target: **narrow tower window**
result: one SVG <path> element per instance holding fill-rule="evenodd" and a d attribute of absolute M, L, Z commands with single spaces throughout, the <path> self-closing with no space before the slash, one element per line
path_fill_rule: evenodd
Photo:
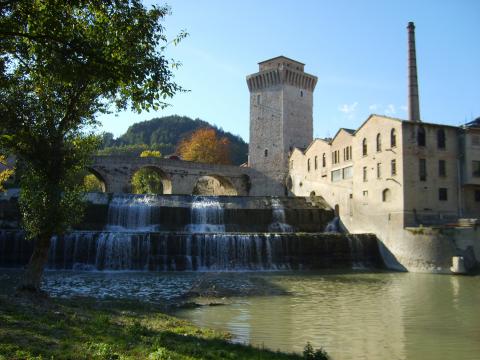
<path fill-rule="evenodd" d="M 307 171 L 310 172 L 310 158 L 308 158 L 307 163 Z"/>
<path fill-rule="evenodd" d="M 315 156 L 314 161 L 314 167 L 316 171 L 318 168 L 317 156 Z"/>
<path fill-rule="evenodd" d="M 418 129 L 417 136 L 417 142 L 418 146 L 426 146 L 426 135 L 425 130 L 423 127 L 419 127 Z"/>
<path fill-rule="evenodd" d="M 261 96 L 259 95 L 257 95 L 257 105 L 260 105 Z"/>
<path fill-rule="evenodd" d="M 393 128 L 392 128 L 390 133 L 390 137 L 391 147 L 392 148 L 396 147 L 396 130 Z"/>
<path fill-rule="evenodd" d="M 426 181 L 427 176 L 426 159 L 419 159 L 419 180 L 422 181 Z"/>
<path fill-rule="evenodd" d="M 365 137 L 362 142 L 362 155 L 365 156 L 367 155 L 367 141 Z"/>
<path fill-rule="evenodd" d="M 264 152 L 264 156 L 267 157 L 268 155 L 268 149 L 265 149 Z"/>
<path fill-rule="evenodd" d="M 326 155 L 327 154 L 323 153 L 322 158 L 322 167 L 326 167 Z"/>
<path fill-rule="evenodd" d="M 440 149 L 445 149 L 446 147 L 446 142 L 445 133 L 444 129 L 439 129 L 437 132 L 437 147 Z"/>
<path fill-rule="evenodd" d="M 378 133 L 376 139 L 376 150 L 377 152 L 381 152 L 381 137 L 380 133 Z"/>

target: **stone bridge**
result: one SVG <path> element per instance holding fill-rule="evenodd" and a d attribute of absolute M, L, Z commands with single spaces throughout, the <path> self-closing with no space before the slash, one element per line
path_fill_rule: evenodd
<path fill-rule="evenodd" d="M 247 196 L 284 195 L 284 187 L 261 173 L 251 168 L 228 165 L 208 164 L 187 161 L 148 157 L 110 155 L 106 156 L 95 156 L 91 165 L 88 169 L 93 174 L 103 183 L 104 191 L 118 193 L 131 193 L 131 181 L 134 174 L 142 168 L 150 168 L 159 174 L 162 180 L 164 194 L 194 194 L 201 178 L 215 179 L 226 194 Z"/>

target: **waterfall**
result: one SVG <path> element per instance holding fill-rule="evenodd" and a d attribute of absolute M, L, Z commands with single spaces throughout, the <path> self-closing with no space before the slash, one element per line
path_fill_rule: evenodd
<path fill-rule="evenodd" d="M 339 233 L 341 232 L 340 223 L 340 218 L 337 216 L 336 215 L 326 226 L 324 232 L 329 233 Z"/>
<path fill-rule="evenodd" d="M 223 208 L 217 197 L 194 196 L 191 206 L 191 224 L 186 226 L 186 231 L 193 233 L 221 233 L 225 232 L 225 227 L 223 213 Z"/>
<path fill-rule="evenodd" d="M 269 231 L 276 232 L 281 232 L 283 233 L 288 232 L 292 232 L 295 230 L 290 225 L 286 223 L 286 219 L 284 207 L 280 200 L 277 198 L 271 198 L 272 216 L 272 222 L 269 226 Z"/>
<path fill-rule="evenodd" d="M 109 204 L 108 211 L 108 222 L 106 229 L 110 231 L 130 231 L 134 230 L 139 231 L 158 231 L 160 226 L 159 225 L 158 217 L 160 209 L 158 202 L 158 197 L 154 195 L 128 195 L 124 196 L 120 195 L 115 195 Z"/>

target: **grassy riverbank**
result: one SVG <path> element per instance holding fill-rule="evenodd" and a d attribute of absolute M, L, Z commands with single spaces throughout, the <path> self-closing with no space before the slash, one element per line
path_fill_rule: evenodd
<path fill-rule="evenodd" d="M 242 345 L 229 343 L 229 334 L 198 328 L 187 322 L 165 314 L 165 309 L 160 306 L 136 302 L 114 301 L 86 299 L 55 299 L 49 298 L 37 299 L 0 295 L 0 359 L 170 359 L 301 359 L 300 355 L 284 354 Z"/>

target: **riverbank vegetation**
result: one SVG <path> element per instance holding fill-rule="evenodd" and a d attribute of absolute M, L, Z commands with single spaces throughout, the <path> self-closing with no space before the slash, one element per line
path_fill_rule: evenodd
<path fill-rule="evenodd" d="M 165 308 L 160 305 L 116 300 L 95 300 L 87 298 L 59 299 L 32 297 L 16 297 L 0 295 L 0 359 L 152 359 L 318 359 L 327 359 L 326 354 L 306 346 L 303 357 L 297 354 L 287 354 L 229 342 L 230 338 L 229 334 L 206 329 L 201 329 L 189 323 L 166 314 Z"/>

